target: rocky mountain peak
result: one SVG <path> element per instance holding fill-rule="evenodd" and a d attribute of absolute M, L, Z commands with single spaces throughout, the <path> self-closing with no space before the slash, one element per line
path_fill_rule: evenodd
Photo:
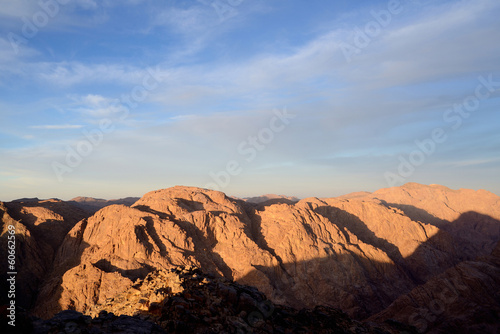
<path fill-rule="evenodd" d="M 500 282 L 492 277 L 497 274 L 500 233 L 500 198 L 489 192 L 412 184 L 401 187 L 382 189 L 372 193 L 364 192 L 333 198 L 307 198 L 296 202 L 281 198 L 255 203 L 235 199 L 217 191 L 181 186 L 149 192 L 130 206 L 121 204 L 108 205 L 91 214 L 70 203 L 53 200 L 21 203 L 0 203 L 4 243 L 7 224 L 17 224 L 19 233 L 19 263 L 25 264 L 19 275 L 19 283 L 25 285 L 26 306 L 37 316 L 47 319 L 65 310 L 80 312 L 63 316 L 93 316 L 105 323 L 121 316 L 137 317 L 136 311 L 144 311 L 149 318 L 152 304 L 175 313 L 177 304 L 165 304 L 166 300 L 193 299 L 198 292 L 182 295 L 193 282 L 212 299 L 223 298 L 191 276 L 205 275 L 217 283 L 246 286 L 242 291 L 252 296 L 246 289 L 258 289 L 261 297 L 299 317 L 295 310 L 306 308 L 311 316 L 319 305 L 328 322 L 338 309 L 357 320 L 375 319 L 379 325 L 392 318 L 409 325 L 413 316 L 402 311 L 417 300 L 434 301 L 421 296 L 437 293 L 438 285 L 456 278 L 466 292 L 458 291 L 450 309 L 426 324 L 427 329 L 436 328 L 458 315 L 464 323 L 476 323 L 473 317 L 458 310 L 457 306 L 464 303 L 478 310 L 495 309 L 495 296 L 473 297 L 469 291 L 476 289 L 481 294 L 499 288 Z M 167 326 L 150 317 L 159 329 L 175 329 L 178 321 L 187 322 L 180 314 Z M 237 303 L 233 305 L 239 313 L 227 313 L 236 322 L 245 322 Z M 199 268 L 200 272 L 182 272 L 186 267 Z M 487 330 L 496 328 L 489 317 Z"/>

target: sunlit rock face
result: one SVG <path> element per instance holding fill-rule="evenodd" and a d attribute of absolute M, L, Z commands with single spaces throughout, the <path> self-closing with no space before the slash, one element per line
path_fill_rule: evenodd
<path fill-rule="evenodd" d="M 62 329 L 76 333 L 215 333 L 254 333 L 258 334 L 283 333 L 360 333 L 399 334 L 403 332 L 410 334 L 417 334 L 415 330 L 409 326 L 395 321 L 380 323 L 354 321 L 340 310 L 325 306 L 317 306 L 313 309 L 296 309 L 274 303 L 254 287 L 239 284 L 226 279 L 205 273 L 199 268 L 181 266 L 171 270 L 154 270 L 143 279 L 138 279 L 131 287 L 92 307 L 87 315 L 74 311 L 63 311 L 48 320 L 30 318 L 25 325 L 34 329 L 34 334 L 46 334 L 58 332 Z"/>
<path fill-rule="evenodd" d="M 500 198 L 488 192 L 463 190 L 455 191 L 443 187 L 409 184 L 402 187 L 385 189 L 372 193 L 361 193 L 330 199 L 308 198 L 297 202 L 286 198 L 276 198 L 259 203 L 252 203 L 227 197 L 224 193 L 191 187 L 176 187 L 147 193 L 132 206 L 114 205 L 103 208 L 90 217 L 82 220 L 71 229 L 57 251 L 52 271 L 47 277 L 39 293 L 35 309 L 37 316 L 48 317 L 67 308 L 87 313 L 95 306 L 129 289 L 137 279 L 142 279 L 154 269 L 167 270 L 187 265 L 201 268 L 205 272 L 257 288 L 275 303 L 298 308 L 324 305 L 341 309 L 357 319 L 363 319 L 382 311 L 398 298 L 463 261 L 489 254 L 500 239 L 499 224 Z M 460 200 L 460 196 L 469 196 L 470 200 Z M 433 200 L 420 199 L 423 195 Z"/>
<path fill-rule="evenodd" d="M 69 231 L 74 227 L 77 222 L 89 215 L 85 212 L 63 201 L 55 199 L 41 200 L 35 199 L 24 199 L 6 203 L 0 202 L 0 254 L 2 259 L 0 263 L 1 276 L 0 285 L 3 291 L 8 291 L 6 284 L 9 272 L 16 272 L 16 305 L 26 309 L 31 308 L 42 283 L 51 270 L 56 252 Z M 11 228 L 15 233 L 15 259 L 14 270 L 8 269 L 7 254 L 9 243 L 9 232 Z M 7 293 L 0 295 L 0 302 L 3 306 L 8 302 Z"/>

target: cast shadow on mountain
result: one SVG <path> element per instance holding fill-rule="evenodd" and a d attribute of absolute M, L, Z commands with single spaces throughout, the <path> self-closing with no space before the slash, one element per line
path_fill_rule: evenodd
<path fill-rule="evenodd" d="M 283 265 L 283 261 L 281 257 L 275 253 L 277 252 L 269 246 L 262 232 L 261 223 L 262 225 L 262 220 L 260 216 L 256 214 L 257 207 L 261 209 L 267 204 L 263 203 L 251 204 L 250 202 L 249 206 L 245 206 L 246 219 L 249 231 L 250 232 L 245 231 L 248 237 L 252 240 L 261 248 L 267 251 L 277 259 L 284 274 L 287 279 L 291 278 L 288 273 L 286 269 Z M 276 199 L 279 200 L 286 200 L 284 199 Z M 257 268 L 259 266 L 253 266 Z"/>
<path fill-rule="evenodd" d="M 431 214 L 424 210 L 411 205 L 392 203 L 388 203 L 382 200 L 382 203 L 388 207 L 393 207 L 400 210 L 413 221 L 417 221 L 435 226 L 442 230 L 447 232 L 457 241 L 454 246 L 457 250 L 458 259 L 462 261 L 467 260 L 471 260 L 478 256 L 486 256 L 491 252 L 500 238 L 500 226 L 499 221 L 487 215 L 473 211 L 463 212 L 456 220 L 452 221 L 441 219 Z"/>
<path fill-rule="evenodd" d="M 7 232 L 0 236 L 0 255 L 2 258 L 0 266 L 0 291 L 2 291 L 0 298 L 0 305 L 8 306 L 11 300 L 9 296 L 11 292 L 11 280 L 15 283 L 14 288 L 16 306 L 28 309 L 33 305 L 33 297 L 37 292 L 41 284 L 43 275 L 47 271 L 50 264 L 44 257 L 39 255 L 39 249 L 32 251 L 29 246 L 36 245 L 36 238 L 32 235 L 24 234 L 26 235 L 16 234 L 14 245 Z M 9 252 L 9 246 L 15 245 L 15 248 L 13 267 L 10 267 L 8 260 L 13 259 Z M 0 220 L 0 232 L 4 229 L 3 221 Z M 29 268 L 25 265 L 35 263 L 36 267 Z M 30 257 L 28 260 L 22 257 Z"/>
<path fill-rule="evenodd" d="M 12 218 L 16 225 L 15 244 L 16 248 L 15 257 L 14 270 L 7 270 L 7 261 L 3 262 L 1 266 L 2 270 L 0 287 L 2 291 L 8 291 L 6 281 L 9 276 L 7 272 L 17 271 L 16 280 L 16 304 L 21 307 L 28 309 L 33 307 L 41 286 L 52 268 L 56 252 L 63 241 L 69 230 L 74 224 L 59 220 L 49 219 L 36 225 L 37 218 L 31 213 L 21 212 L 22 207 L 13 207 L 11 205 L 7 207 L 7 212 Z M 1 238 L 2 251 L 7 251 L 7 234 L 3 234 Z M 36 206 L 40 206 L 38 202 L 33 201 L 26 203 L 20 203 L 23 205 L 27 204 L 32 207 Z M 2 304 L 6 301 L 7 293 L 0 298 Z M 0 221 L 0 230 L 3 230 L 3 224 L 7 222 Z M 46 206 L 54 203 L 42 203 Z M 7 259 L 6 255 L 2 258 Z"/>
<path fill-rule="evenodd" d="M 189 212 L 192 212 L 204 210 L 204 206 L 202 202 L 184 199 L 180 198 L 176 198 L 177 205 L 182 208 Z"/>
<path fill-rule="evenodd" d="M 282 263 L 275 267 L 256 266 L 237 282 L 242 285 L 258 276 L 255 271 L 262 273 L 272 282 L 275 293 L 271 297 L 276 305 L 281 305 L 276 301 L 285 299 L 297 309 L 307 308 L 311 309 L 320 304 L 336 308 L 352 306 L 348 311 L 349 315 L 359 320 L 363 320 L 385 309 L 399 296 L 405 295 L 418 285 L 409 279 L 409 286 L 397 285 L 397 281 L 406 278 L 387 275 L 378 281 L 372 281 L 368 276 L 367 283 L 372 290 L 367 290 L 362 287 L 351 286 L 343 287 L 336 286 L 331 278 L 333 264 L 342 263 L 349 254 L 331 254 L 325 257 L 291 263 Z M 490 297 L 483 305 L 481 296 L 475 296 L 475 301 L 469 301 L 467 296 L 475 291 L 474 287 L 483 282 L 481 277 L 469 277 L 465 274 L 468 284 L 459 283 L 459 293 L 456 300 L 445 299 L 437 301 L 442 308 L 436 311 L 434 303 L 421 304 L 423 311 L 434 312 L 428 315 L 437 321 L 430 320 L 426 328 L 431 329 L 439 328 L 443 323 L 444 328 L 453 328 L 455 333 L 459 329 L 466 330 L 467 326 L 475 328 L 494 328 L 499 319 L 494 312 L 500 308 L 500 302 L 492 306 Z M 184 296 L 169 297 L 159 304 L 165 308 L 164 313 L 179 316 L 175 307 L 175 303 L 181 303 L 184 309 L 197 312 L 196 299 L 192 297 L 193 290 Z M 242 306 L 247 305 L 247 294 L 236 293 L 231 289 L 220 289 L 224 303 L 229 303 L 230 314 L 238 315 L 243 310 Z M 367 270 L 371 267 L 376 268 L 376 274 L 384 275 L 393 273 L 398 265 L 380 262 L 360 257 L 357 262 Z M 414 253 L 401 260 L 409 261 L 415 256 L 431 247 L 442 238 L 448 238 L 447 232 L 439 232 L 416 249 Z M 262 319 L 278 322 L 282 312 L 280 306 L 275 306 L 268 312 L 261 311 L 258 307 L 250 308 L 246 313 L 257 312 Z M 385 328 L 397 326 L 404 327 L 401 323 L 409 325 L 419 325 L 413 320 L 415 316 L 411 313 L 397 321 L 387 320 L 376 323 L 369 322 L 373 325 L 380 325 Z M 480 219 L 488 219 L 488 216 L 467 211 L 457 220 Z M 333 329 L 340 324 L 341 318 L 329 318 L 328 328 Z M 449 255 L 450 262 L 442 270 L 451 268 L 454 262 L 453 258 L 455 254 L 452 251 Z M 330 302 L 320 302 L 318 297 L 329 296 Z M 303 310 L 296 313 L 295 317 L 304 316 L 309 311 Z M 309 301 L 299 295 L 306 289 L 305 295 L 310 294 Z M 400 332 L 418 332 L 414 329 L 406 328 Z M 312 317 L 302 319 L 311 326 Z M 483 311 L 492 307 L 493 311 L 485 315 Z M 465 304 L 466 308 L 457 308 L 457 304 Z M 286 314 L 294 314 L 291 309 L 287 309 Z M 321 311 L 326 320 L 328 312 Z M 460 319 L 459 323 L 455 323 L 455 317 Z M 396 289 L 397 295 L 390 295 Z M 286 272 L 293 273 L 289 277 Z"/>
<path fill-rule="evenodd" d="M 90 216 L 77 208 L 73 208 L 62 202 L 54 202 L 46 201 L 42 202 L 36 201 L 28 201 L 26 202 L 19 202 L 7 203 L 8 214 L 14 219 L 23 223 L 38 240 L 48 243 L 52 248 L 55 253 L 66 235 L 74 226 L 79 221 Z M 60 219 L 42 219 L 41 223 L 39 218 L 32 213 L 24 210 L 24 207 L 41 208 L 49 210 L 60 216 Z"/>
<path fill-rule="evenodd" d="M 15 219 L 23 223 L 33 236 L 38 240 L 48 244 L 52 248 L 54 255 L 63 240 L 65 236 L 74 225 L 75 224 L 69 224 L 64 221 L 52 219 L 44 220 L 46 221 L 37 224 L 37 217 L 31 213 L 11 212 L 9 209 L 9 214 Z"/>
<path fill-rule="evenodd" d="M 135 209 L 136 209 L 141 211 L 150 213 L 156 215 L 162 219 L 170 219 L 174 218 L 170 215 L 163 212 L 157 211 L 152 209 L 148 206 L 144 205 L 137 205 L 132 208 Z"/>
<path fill-rule="evenodd" d="M 111 264 L 109 260 L 102 259 L 92 264 L 97 268 L 107 273 L 111 273 L 115 272 L 126 278 L 130 279 L 132 282 L 138 279 L 144 279 L 148 274 L 154 270 L 154 267 L 143 263 L 141 268 L 133 269 L 122 269 L 118 267 Z"/>
<path fill-rule="evenodd" d="M 71 245 L 79 245 L 76 252 L 63 263 L 53 267 L 51 271 L 48 274 L 45 280 L 40 285 L 42 288 L 37 294 L 31 297 L 34 302 L 34 313 L 38 316 L 43 318 L 57 313 L 63 310 L 60 305 L 54 306 L 50 309 L 44 308 L 44 300 L 49 298 L 53 300 L 58 300 L 62 295 L 63 290 L 62 283 L 64 274 L 68 271 L 80 265 L 83 252 L 90 246 L 88 243 L 82 241 L 83 233 L 85 230 L 87 223 L 87 219 L 82 220 L 82 232 L 75 237 L 67 235 L 62 245 L 66 244 Z M 55 285 L 51 284 L 45 284 L 50 281 L 51 282 L 57 282 Z"/>
<path fill-rule="evenodd" d="M 184 251 L 185 256 L 191 256 L 197 253 L 205 253 L 207 260 L 213 264 L 223 275 L 226 279 L 233 279 L 232 271 L 221 256 L 216 252 L 214 250 L 216 243 L 216 239 L 213 230 L 207 227 L 207 238 L 204 234 L 196 225 L 178 218 L 172 215 L 152 209 L 146 205 L 139 205 L 132 208 L 136 209 L 156 215 L 160 218 L 169 220 L 173 222 L 188 235 L 195 236 L 200 240 L 200 244 L 208 246 L 204 249 L 199 249 L 199 245 L 194 242 L 195 252 Z M 165 257 L 167 257 L 166 248 L 161 241 L 154 227 L 154 224 L 151 217 L 143 217 L 146 221 L 146 230 L 160 249 L 160 254 L 164 250 Z M 202 203 L 194 201 L 182 200 L 183 208 L 190 212 L 199 211 L 203 210 Z M 218 215 L 221 213 L 217 211 L 207 211 L 207 214 L 213 214 Z M 145 244 L 146 249 L 151 249 L 152 245 Z M 141 232 L 136 229 L 136 234 Z M 140 238 L 140 240 L 146 240 L 146 238 Z"/>
<path fill-rule="evenodd" d="M 379 262 L 368 257 L 361 257 L 347 251 L 342 254 L 331 250 L 326 257 L 291 263 L 284 263 L 268 245 L 262 232 L 261 223 L 257 215 L 251 215 L 251 210 L 247 210 L 248 217 L 243 220 L 248 225 L 249 237 L 262 248 L 275 255 L 281 264 L 275 267 L 256 266 L 245 276 L 237 281 L 243 283 L 263 275 L 254 275 L 253 271 L 258 271 L 266 276 L 273 286 L 276 299 L 287 300 L 296 306 L 308 304 L 312 305 L 320 303 L 340 308 L 348 302 L 352 305 L 351 312 L 357 319 L 363 319 L 385 308 L 400 295 L 405 294 L 421 282 L 413 278 L 414 271 L 408 269 L 408 263 L 424 263 L 421 258 L 428 254 L 430 259 L 437 254 L 441 257 L 432 265 L 429 274 L 437 274 L 456 264 L 460 257 L 461 248 L 446 251 L 443 241 L 450 237 L 449 233 L 441 231 L 422 244 L 409 256 L 404 258 L 395 245 L 384 239 L 378 237 L 368 228 L 366 223 L 353 215 L 334 207 L 319 207 L 316 212 L 338 226 L 340 230 L 348 229 L 362 241 L 386 252 L 396 264 Z M 232 270 L 214 249 L 217 243 L 213 230 L 208 225 L 207 236 L 194 224 L 151 209 L 146 206 L 137 206 L 136 209 L 156 215 L 160 218 L 171 220 L 188 235 L 193 237 L 196 251 L 200 258 L 204 256 L 214 264 L 202 269 L 207 272 L 216 269 L 229 279 L 233 278 Z M 457 227 L 468 229 L 478 226 L 477 221 L 486 221 L 493 226 L 499 226 L 500 222 L 488 216 L 468 211 L 459 217 Z M 353 258 L 352 264 L 359 266 L 366 277 L 364 282 L 370 287 L 349 285 L 345 283 L 352 279 L 349 265 L 344 265 L 346 256 Z M 82 251 L 90 245 L 82 244 L 77 253 L 73 255 L 73 261 L 66 264 L 59 272 L 54 274 L 50 279 L 58 279 L 62 283 L 62 276 L 68 270 L 80 264 Z M 96 262 L 98 268 L 104 271 L 140 277 L 138 272 L 128 272 L 102 259 Z M 152 222 L 153 217 L 146 217 L 146 231 L 157 245 L 159 238 Z M 47 292 L 61 296 L 62 288 L 60 283 L 54 291 Z M 334 280 L 336 274 L 342 274 L 345 287 L 337 285 L 343 280 Z M 471 249 L 480 248 L 484 240 L 470 241 L 480 244 Z M 196 208 L 196 204 L 184 203 L 187 207 Z M 66 242 L 78 244 L 78 240 L 72 241 L 69 236 Z M 332 268 L 338 268 L 341 273 L 332 272 Z M 313 229 L 305 227 L 309 234 Z M 326 297 L 333 301 L 325 303 Z M 209 263 L 204 259 L 199 263 Z M 205 211 L 206 216 L 213 213 Z M 161 241 L 159 247 L 162 256 Z M 347 236 L 347 243 L 351 242 Z M 465 235 L 469 232 L 463 231 Z"/>
<path fill-rule="evenodd" d="M 145 232 L 147 232 L 153 240 L 154 243 L 156 244 L 160 251 L 160 255 L 164 257 L 168 256 L 166 249 L 166 246 L 164 245 L 154 227 L 154 222 L 152 217 L 147 216 L 142 218 L 146 221 Z"/>
<path fill-rule="evenodd" d="M 62 269 L 57 271 L 51 270 L 50 265 L 43 266 L 43 273 L 35 275 L 33 267 L 28 267 L 28 264 L 34 264 L 26 260 L 20 260 L 16 261 L 16 265 L 17 275 L 15 275 L 15 281 L 16 285 L 15 296 L 16 306 L 28 310 L 32 309 L 38 304 L 43 303 L 44 296 L 53 296 L 56 298 L 60 298 L 63 290 L 62 285 L 62 277 L 66 271 L 79 265 L 82 253 L 89 244 L 83 244 L 76 255 Z M 1 281 L 0 285 L 1 291 L 8 291 L 7 277 L 9 278 L 6 269 L 0 276 Z M 19 251 L 24 247 L 23 245 L 30 242 L 29 238 L 34 238 L 33 236 L 29 237 L 25 236 L 22 239 L 18 238 L 17 242 Z M 55 280 L 58 284 L 50 291 L 43 291 L 44 283 Z M 0 297 L 0 305 L 6 305 L 9 303 L 7 292 Z M 62 308 L 51 309 L 48 314 L 54 314 L 62 310 Z M 37 313 L 42 317 L 46 310 L 42 306 Z M 18 255 L 29 256 L 23 252 Z M 39 267 L 43 263 L 36 263 Z M 36 261 L 36 259 L 29 259 L 32 261 Z"/>
<path fill-rule="evenodd" d="M 320 206 L 313 210 L 339 227 L 345 238 L 350 244 L 349 236 L 345 229 L 346 229 L 355 234 L 358 239 L 367 244 L 369 244 L 384 251 L 396 264 L 404 264 L 403 258 L 397 246 L 382 238 L 377 237 L 375 233 L 369 229 L 365 222 L 364 222 L 356 216 L 342 209 L 332 206 Z"/>
<path fill-rule="evenodd" d="M 331 268 L 342 268 L 336 264 L 343 262 L 342 255 L 333 253 L 326 257 L 291 263 L 284 263 L 280 260 L 280 265 L 275 267 L 267 267 L 257 266 L 238 282 L 244 283 L 258 276 L 254 271 L 258 271 L 264 274 L 272 283 L 275 293 L 275 300 L 286 300 L 296 307 L 302 305 L 315 304 L 317 300 L 325 300 L 324 295 L 331 295 L 329 306 L 346 308 L 346 300 L 338 299 L 342 296 L 350 296 L 348 300 L 357 300 L 352 304 L 349 314 L 358 319 L 364 319 L 384 309 L 398 297 L 407 293 L 430 278 L 440 274 L 459 263 L 465 257 L 470 257 L 470 254 L 461 254 L 465 247 L 453 247 L 445 252 L 440 245 L 448 244 L 450 236 L 448 232 L 441 230 L 423 243 L 409 256 L 397 258 L 394 264 L 378 262 L 368 258 L 356 257 L 355 261 L 365 270 L 366 282 L 370 285 L 369 289 L 359 288 L 352 286 L 335 286 L 338 277 L 343 277 L 345 273 L 333 273 Z M 374 238 L 363 221 L 351 215 L 347 228 L 352 228 L 351 232 L 357 234 L 359 239 L 388 252 L 392 251 L 395 246 L 380 238 Z M 476 212 L 465 212 L 451 224 L 462 222 L 468 222 L 456 226 L 466 229 L 477 226 L 477 222 L 486 221 L 499 227 L 500 221 Z M 484 239 L 469 240 L 473 249 L 483 249 Z M 496 235 L 496 243 L 500 242 L 500 235 Z M 320 209 L 319 211 L 331 218 L 332 217 Z M 330 220 L 335 224 L 339 220 Z M 256 236 L 263 239 L 262 234 Z M 346 212 L 336 212 L 342 214 Z"/>
<path fill-rule="evenodd" d="M 387 207 L 392 207 L 400 210 L 409 218 L 414 221 L 418 221 L 432 225 L 437 226 L 435 227 L 441 228 L 445 224 L 449 222 L 439 218 L 420 208 L 416 207 L 412 205 L 404 204 L 393 203 L 389 203 L 383 200 L 379 200 Z"/>
<path fill-rule="evenodd" d="M 25 214 L 22 209 L 24 207 L 39 207 L 44 208 L 53 212 L 63 217 L 65 217 L 65 221 L 70 221 L 75 224 L 82 219 L 90 217 L 92 214 L 84 211 L 76 206 L 72 205 L 62 201 L 53 199 L 55 200 L 33 201 L 14 201 L 6 204 L 12 217 L 18 220 L 23 218 Z M 33 219 L 32 222 L 36 221 L 36 216 L 34 221 Z"/>

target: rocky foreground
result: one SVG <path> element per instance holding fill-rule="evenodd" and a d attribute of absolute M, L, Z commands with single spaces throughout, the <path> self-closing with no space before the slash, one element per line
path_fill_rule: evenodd
<path fill-rule="evenodd" d="M 106 332 L 112 324 L 147 321 L 149 332 L 166 330 L 170 332 L 215 332 L 223 328 L 230 332 L 387 332 L 407 331 L 432 332 L 497 333 L 500 329 L 500 264 L 498 260 L 500 235 L 500 196 L 481 190 L 453 190 L 437 185 L 426 186 L 412 183 L 401 187 L 382 189 L 373 193 L 357 193 L 330 199 L 309 198 L 298 201 L 278 197 L 258 204 L 231 198 L 220 192 L 190 187 L 177 187 L 150 192 L 130 206 L 120 205 L 106 206 L 93 214 L 69 203 L 56 200 L 0 203 L 3 252 L 8 225 L 16 225 L 19 305 L 43 320 L 33 322 L 44 334 L 69 321 L 90 332 Z M 169 285 L 147 293 L 142 290 L 147 282 L 161 282 Z M 264 315 L 257 327 L 248 322 L 253 311 Z M 259 307 L 263 303 L 274 310 L 268 317 Z M 184 267 L 201 268 L 202 271 L 181 271 Z M 212 305 L 219 298 L 222 309 Z"/>
<path fill-rule="evenodd" d="M 49 320 L 36 319 L 31 321 L 33 332 L 38 334 L 68 332 L 68 327 L 72 332 L 85 333 L 266 333 L 399 333 L 403 332 L 416 333 L 412 328 L 394 321 L 390 321 L 380 324 L 370 324 L 352 320 L 340 310 L 322 306 L 311 309 L 298 310 L 288 307 L 274 304 L 255 288 L 245 286 L 212 276 L 203 274 L 201 270 L 193 268 L 179 268 L 169 271 L 155 271 L 148 274 L 145 279 L 137 281 L 127 290 L 93 307 L 87 316 L 75 311 L 64 311 Z"/>

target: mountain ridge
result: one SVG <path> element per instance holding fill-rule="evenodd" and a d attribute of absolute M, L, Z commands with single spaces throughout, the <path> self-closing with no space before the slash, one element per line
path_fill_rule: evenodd
<path fill-rule="evenodd" d="M 149 192 L 130 206 L 117 204 L 104 207 L 73 224 L 58 247 L 50 266 L 45 268 L 41 276 L 33 312 L 43 318 L 48 318 L 65 309 L 72 309 L 87 314 L 97 305 L 127 290 L 139 279 L 143 279 L 153 270 L 171 270 L 183 266 L 195 266 L 210 274 L 259 289 L 273 304 L 296 308 L 323 306 L 341 309 L 354 319 L 372 319 L 402 298 L 465 261 L 475 261 L 479 258 L 491 255 L 500 240 L 500 197 L 486 191 L 454 190 L 443 187 L 408 184 L 371 193 L 364 192 L 333 198 L 307 198 L 294 202 L 284 199 L 250 203 L 232 198 L 221 192 L 193 187 L 180 186 Z M 409 324 L 405 315 L 397 321 Z M 390 320 L 381 316 L 373 319 Z M 432 329 L 440 324 L 429 324 Z M 28 224 L 27 232 L 34 227 Z M 17 224 L 23 224 L 21 216 Z"/>

